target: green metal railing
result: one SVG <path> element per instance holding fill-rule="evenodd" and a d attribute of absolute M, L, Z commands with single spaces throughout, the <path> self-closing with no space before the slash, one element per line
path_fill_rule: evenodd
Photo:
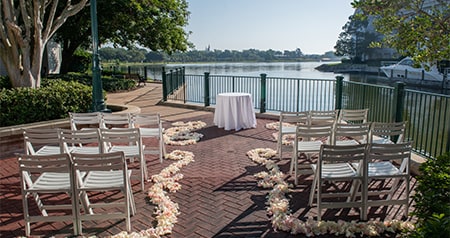
<path fill-rule="evenodd" d="M 212 75 L 208 73 L 201 75 L 184 75 L 180 76 L 180 72 L 172 71 L 163 75 L 163 100 L 173 100 L 202 105 L 206 107 L 216 104 L 216 95 L 225 92 L 244 92 L 252 94 L 253 107 L 261 113 L 269 112 L 292 111 L 350 109 L 369 108 L 368 121 L 386 122 L 408 121 L 405 135 L 406 139 L 413 141 L 414 151 L 426 157 L 436 157 L 450 150 L 450 96 L 405 89 L 403 83 L 398 83 L 393 87 L 346 81 L 340 75 L 335 80 L 319 79 L 284 78 L 268 77 L 262 73 L 260 77 Z"/>

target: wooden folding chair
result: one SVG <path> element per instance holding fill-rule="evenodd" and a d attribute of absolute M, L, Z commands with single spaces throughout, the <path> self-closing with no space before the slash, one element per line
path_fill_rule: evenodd
<path fill-rule="evenodd" d="M 66 154 L 27 155 L 25 154 L 20 154 L 18 160 L 20 175 L 23 209 L 25 224 L 25 230 L 26 236 L 30 236 L 31 230 L 31 223 L 44 222 L 55 222 L 72 221 L 74 225 L 74 234 L 77 235 L 76 218 L 76 203 L 73 191 L 73 176 L 70 156 Z M 30 207 L 29 196 L 32 195 L 40 212 L 39 215 L 31 213 L 32 209 Z"/>
<path fill-rule="evenodd" d="M 121 219 L 125 219 L 127 232 L 131 232 L 130 216 L 134 214 L 136 209 L 130 182 L 131 170 L 128 170 L 126 161 L 123 152 L 114 152 L 112 153 L 90 154 L 84 154 L 72 153 L 74 181 L 74 190 L 77 200 L 76 204 L 77 220 L 77 224 L 80 234 L 82 234 L 82 222 L 86 220 L 98 220 Z M 95 199 L 95 202 L 89 198 L 92 192 L 98 192 L 99 190 L 103 193 L 119 191 L 123 196 L 110 202 L 111 197 L 106 200 Z M 89 208 L 82 213 L 79 204 L 84 204 Z"/>
<path fill-rule="evenodd" d="M 309 205 L 313 205 L 314 195 L 317 195 L 318 220 L 321 220 L 322 209 L 327 208 L 347 208 L 356 207 L 360 208 L 361 219 L 366 219 L 366 213 L 365 204 L 366 200 L 365 179 L 364 175 L 365 171 L 366 151 L 367 144 L 359 144 L 355 145 L 322 145 L 320 149 L 319 158 L 316 164 L 311 165 L 314 172 L 314 178 L 310 195 Z M 360 184 L 364 185 L 359 200 L 355 202 L 355 195 Z M 347 197 L 346 201 L 340 201 L 333 198 Z M 345 189 L 345 184 L 351 184 L 350 189 Z M 334 184 L 331 190 L 326 184 Z M 357 163 L 358 167 L 353 167 L 351 163 Z"/>
<path fill-rule="evenodd" d="M 158 142 L 158 146 L 156 147 L 148 145 L 149 144 L 145 145 L 144 154 L 159 154 L 161 164 L 166 153 L 166 150 L 163 135 L 164 130 L 160 116 L 158 113 L 139 113 L 137 114 L 132 114 L 131 117 L 132 122 L 131 127 L 135 128 L 139 128 L 140 134 L 142 138 L 155 138 Z"/>
<path fill-rule="evenodd" d="M 306 111 L 302 112 L 282 112 L 280 113 L 278 130 L 277 149 L 278 154 L 280 159 L 283 158 L 283 150 L 286 145 L 284 144 L 283 139 L 284 141 L 284 136 L 288 135 L 292 135 L 295 136 L 296 132 L 296 125 L 299 124 L 307 124 L 309 120 L 308 117 L 308 113 L 309 112 Z M 287 145 L 292 148 L 292 143 L 291 145 Z"/>
<path fill-rule="evenodd" d="M 294 141 L 291 161 L 290 172 L 294 171 L 294 182 L 296 186 L 298 183 L 298 178 L 299 168 L 298 159 L 300 154 L 306 154 L 307 158 L 307 163 L 301 169 L 309 169 L 311 162 L 311 154 L 316 153 L 318 154 L 320 150 L 322 144 L 329 144 L 331 140 L 334 122 L 327 122 L 323 121 L 322 123 L 309 125 L 297 124 L 296 131 L 296 135 Z"/>
<path fill-rule="evenodd" d="M 100 128 L 100 139 L 103 147 L 104 153 L 111 152 L 115 152 L 122 151 L 127 159 L 133 163 L 135 158 L 139 163 L 139 178 L 141 185 L 142 192 L 144 190 L 144 184 L 148 179 L 148 175 L 145 157 L 144 156 L 144 147 L 142 143 L 142 139 L 138 128 L 116 128 L 110 129 Z"/>

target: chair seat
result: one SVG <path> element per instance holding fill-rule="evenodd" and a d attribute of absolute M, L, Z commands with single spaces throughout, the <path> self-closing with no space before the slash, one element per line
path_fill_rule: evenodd
<path fill-rule="evenodd" d="M 296 127 L 294 126 L 282 126 L 280 129 L 280 133 L 287 134 L 291 134 L 289 133 L 295 134 L 296 132 Z"/>
<path fill-rule="evenodd" d="M 339 140 L 334 143 L 337 145 L 355 145 L 360 144 L 355 140 Z"/>
<path fill-rule="evenodd" d="M 393 143 L 390 139 L 376 136 L 373 136 L 372 139 L 372 143 L 377 144 L 393 144 Z"/>
<path fill-rule="evenodd" d="M 356 172 L 350 164 L 346 163 L 337 163 L 335 164 L 323 164 L 322 167 L 322 178 L 345 178 L 357 176 Z M 317 169 L 317 165 L 316 164 L 312 164 L 311 166 L 314 172 L 315 173 Z"/>
<path fill-rule="evenodd" d="M 35 154 L 38 155 L 46 155 L 55 154 L 59 154 L 61 153 L 61 149 L 60 146 L 44 146 L 38 150 Z"/>
<path fill-rule="evenodd" d="M 368 166 L 368 177 L 385 176 L 390 176 L 394 175 L 401 174 L 400 170 L 396 167 L 390 162 L 386 161 L 382 162 L 377 162 L 369 163 Z M 357 167 L 359 163 L 353 163 L 352 165 L 353 167 Z"/>
<path fill-rule="evenodd" d="M 71 151 L 71 153 L 75 153 L 90 154 L 96 154 L 100 153 L 100 151 L 99 147 L 95 146 L 85 146 L 83 147 L 74 147 Z"/>
<path fill-rule="evenodd" d="M 127 145 L 122 146 L 118 145 L 116 146 L 112 146 L 109 151 L 110 152 L 118 152 L 123 151 L 126 158 L 127 157 L 133 156 L 137 156 L 140 154 L 139 149 L 140 148 L 136 145 L 127 146 Z"/>
<path fill-rule="evenodd" d="M 320 150 L 320 147 L 323 143 L 320 141 L 301 141 L 297 143 L 299 144 L 298 145 L 297 150 L 299 152 L 316 152 Z"/>
<path fill-rule="evenodd" d="M 108 189 L 115 188 L 120 188 L 124 186 L 123 176 L 122 175 L 122 171 L 116 170 L 112 171 L 93 171 L 89 172 L 83 181 L 83 183 L 80 189 L 88 189 L 99 188 L 103 189 L 108 188 Z M 130 178 L 132 171 L 132 170 L 128 170 L 128 175 Z"/>
<path fill-rule="evenodd" d="M 70 174 L 68 173 L 50 172 L 46 172 L 41 174 L 37 180 L 26 190 L 31 191 L 42 191 L 44 190 L 48 192 L 53 191 L 70 190 L 71 188 Z"/>
<path fill-rule="evenodd" d="M 368 168 L 368 173 L 369 177 L 374 176 L 393 175 L 400 174 L 400 172 L 398 168 L 394 166 L 391 162 L 376 162 L 372 163 L 369 163 Z"/>

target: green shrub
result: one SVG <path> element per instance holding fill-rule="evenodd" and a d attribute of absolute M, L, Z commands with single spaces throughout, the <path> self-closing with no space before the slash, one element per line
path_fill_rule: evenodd
<path fill-rule="evenodd" d="M 418 217 L 417 229 L 415 233 L 415 237 L 450 237 L 450 153 L 447 153 L 434 159 L 429 159 L 419 167 L 421 173 L 417 178 L 418 184 L 416 188 L 416 194 L 412 197 L 416 203 L 414 214 Z"/>
<path fill-rule="evenodd" d="M 136 81 L 131 79 L 127 79 L 115 78 L 107 76 L 103 77 L 102 76 L 103 89 L 107 91 L 108 92 L 114 92 L 119 91 L 130 90 L 136 87 Z"/>
<path fill-rule="evenodd" d="M 91 64 L 92 59 L 92 55 L 91 53 L 84 50 L 76 50 L 74 53 L 73 57 L 73 61 L 71 65 L 69 67 L 69 72 L 86 72 Z"/>
<path fill-rule="evenodd" d="M 60 80 L 46 80 L 42 87 L 38 89 L 25 88 L 3 89 L 0 92 L 0 127 L 50 120 L 64 118 L 68 116 L 68 112 L 86 112 L 92 107 L 92 91 L 91 87 L 75 82 L 67 82 Z"/>
<path fill-rule="evenodd" d="M 4 89 L 2 88 L 8 89 L 12 88 L 12 85 L 10 80 L 8 76 L 0 76 L 0 89 Z"/>
<path fill-rule="evenodd" d="M 136 81 L 129 79 L 118 78 L 114 78 L 110 76 L 106 76 L 102 74 L 102 87 L 104 91 L 110 92 L 114 92 L 134 89 L 136 86 Z M 76 81 L 86 85 L 92 86 L 92 75 L 87 74 L 83 73 L 76 73 L 72 72 L 67 74 L 61 75 L 53 75 L 49 76 L 49 79 L 61 79 L 65 81 Z M 41 84 L 44 85 L 44 79 Z"/>

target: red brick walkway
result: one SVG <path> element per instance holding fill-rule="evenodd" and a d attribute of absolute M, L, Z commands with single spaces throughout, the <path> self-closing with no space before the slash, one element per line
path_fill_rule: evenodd
<path fill-rule="evenodd" d="M 178 204 L 181 213 L 170 237 L 290 237 L 289 233 L 272 231 L 266 212 L 266 197 L 268 190 L 257 187 L 253 174 L 265 170 L 247 158 L 246 152 L 255 148 L 275 148 L 276 144 L 271 135 L 274 131 L 269 130 L 264 127 L 266 123 L 274 122 L 268 119 L 258 119 L 257 128 L 238 131 L 225 131 L 213 125 L 213 113 L 208 112 L 198 116 L 190 117 L 185 113 L 183 121 L 203 120 L 208 126 L 198 131 L 204 135 L 200 142 L 194 145 L 182 146 L 167 146 L 168 152 L 178 149 L 194 152 L 195 161 L 182 168 L 181 172 L 185 177 L 180 181 L 183 187 L 179 191 L 169 195 Z M 16 158 L 5 158 L 0 160 L 0 223 L 0 237 L 10 237 L 25 236 L 18 171 Z M 307 203 L 313 176 L 306 176 L 300 179 L 300 184 L 290 194 L 290 204 L 292 212 L 301 219 L 316 215 L 316 207 L 308 208 Z M 134 194 L 137 205 L 137 214 L 132 217 L 132 226 L 133 232 L 146 229 L 154 225 L 153 211 L 154 206 L 148 202 L 147 195 L 139 191 L 139 184 L 133 181 Z M 93 236 L 104 237 L 118 233 L 126 228 L 124 221 L 112 221 L 85 222 L 83 228 L 86 236 Z M 72 225 L 59 223 L 40 223 L 32 225 L 32 235 L 63 237 L 72 235 Z M 371 209 L 369 219 L 384 219 L 401 218 L 402 210 L 395 206 L 388 208 Z M 327 210 L 323 216 L 324 220 L 358 220 L 359 214 L 351 210 Z M 156 156 L 147 155 L 149 174 L 156 174 L 174 161 L 165 160 L 161 165 Z M 286 158 L 278 163 L 283 172 L 287 173 L 289 168 L 289 154 L 285 153 Z M 165 122 L 166 129 L 171 126 L 172 119 Z M 149 182 L 145 188 L 151 187 Z M 287 178 L 291 183 L 293 178 Z"/>

